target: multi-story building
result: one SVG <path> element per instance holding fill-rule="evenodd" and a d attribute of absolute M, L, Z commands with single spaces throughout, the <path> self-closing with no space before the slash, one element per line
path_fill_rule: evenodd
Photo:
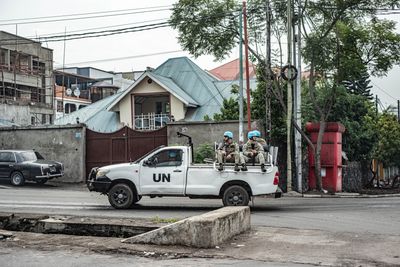
<path fill-rule="evenodd" d="M 54 79 L 54 87 L 55 95 L 54 104 L 56 119 L 58 119 L 68 114 L 98 101 L 109 96 L 116 94 L 118 90 L 122 87 L 122 90 L 132 84 L 133 81 L 122 77 L 121 73 L 110 72 L 91 67 L 69 67 L 53 71 Z"/>
<path fill-rule="evenodd" d="M 42 46 L 40 42 L 35 41 L 0 30 L 0 119 L 6 120 L 21 125 L 32 125 L 52 123 L 54 118 L 53 99 L 54 96 L 52 72 L 53 66 L 53 51 Z"/>

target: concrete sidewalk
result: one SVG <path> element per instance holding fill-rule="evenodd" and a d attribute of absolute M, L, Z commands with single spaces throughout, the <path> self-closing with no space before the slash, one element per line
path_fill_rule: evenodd
<path fill-rule="evenodd" d="M 400 197 L 400 193 L 388 194 L 364 194 L 356 193 L 340 192 L 332 194 L 333 193 L 329 193 L 323 194 L 325 193 L 309 192 L 299 193 L 295 191 L 292 191 L 287 193 L 283 193 L 283 197 L 289 197 L 310 198 L 372 198 L 393 197 Z"/>
<path fill-rule="evenodd" d="M 160 260 L 165 259 L 194 258 L 210 258 L 221 259 L 252 260 L 290 264 L 305 264 L 323 266 L 400 266 L 400 260 L 400 237 L 396 235 L 376 235 L 368 233 L 363 234 L 322 232 L 318 230 L 302 230 L 289 228 L 269 227 L 257 227 L 244 234 L 238 236 L 219 246 L 209 249 L 202 249 L 177 246 L 166 246 L 131 244 L 122 243 L 120 238 L 63 235 L 41 234 L 22 232 L 13 232 L 14 236 L 0 242 L 0 248 L 22 248 L 46 251 L 75 251 L 113 255 L 123 254 L 128 255 L 133 255 Z"/>

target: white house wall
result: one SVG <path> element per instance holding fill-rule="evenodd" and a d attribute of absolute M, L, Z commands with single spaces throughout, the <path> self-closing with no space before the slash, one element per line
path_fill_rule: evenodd
<path fill-rule="evenodd" d="M 128 94 L 120 101 L 119 106 L 120 116 L 120 120 L 121 124 L 125 125 L 132 128 L 132 113 L 131 108 L 132 110 L 131 98 L 131 94 Z"/>
<path fill-rule="evenodd" d="M 148 78 L 145 78 L 134 88 L 133 93 L 138 94 L 142 94 L 161 93 L 167 93 L 167 91 L 155 82 L 153 81 L 152 83 L 148 83 Z"/>
<path fill-rule="evenodd" d="M 145 94 L 149 96 L 154 93 L 155 94 L 164 93 L 168 93 L 167 91 L 155 82 L 149 83 L 147 77 L 137 85 L 131 93 L 126 95 L 119 103 L 120 120 L 122 124 L 132 127 L 132 114 L 133 114 L 132 110 L 133 106 L 132 102 L 132 94 Z M 170 104 L 171 114 L 174 116 L 175 120 L 180 120 L 184 119 L 185 115 L 185 108 L 183 103 L 175 97 L 172 94 L 170 98 L 171 102 Z"/>
<path fill-rule="evenodd" d="M 183 103 L 175 97 L 176 96 L 171 95 L 171 104 L 170 102 L 171 113 L 174 117 L 176 121 L 183 120 L 185 117 L 185 107 Z"/>

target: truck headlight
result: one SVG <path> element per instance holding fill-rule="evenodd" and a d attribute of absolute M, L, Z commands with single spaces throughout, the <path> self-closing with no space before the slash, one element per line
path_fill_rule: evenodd
<path fill-rule="evenodd" d="M 109 170 L 99 170 L 96 175 L 96 179 L 98 177 L 104 176 L 111 171 Z"/>

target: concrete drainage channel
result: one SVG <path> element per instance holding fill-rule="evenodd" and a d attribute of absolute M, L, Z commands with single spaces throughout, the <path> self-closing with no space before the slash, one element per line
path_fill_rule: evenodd
<path fill-rule="evenodd" d="M 203 214 L 191 217 L 169 224 L 154 223 L 149 220 L 141 219 L 124 219 L 96 218 L 68 216 L 19 215 L 11 214 L 0 214 L 0 229 L 11 231 L 21 231 L 48 234 L 64 234 L 86 236 L 119 237 L 123 243 L 166 245 L 178 245 L 202 248 L 212 248 L 230 239 L 234 236 L 244 232 L 250 229 L 250 211 L 249 207 L 226 207 Z"/>
<path fill-rule="evenodd" d="M 61 234 L 87 236 L 115 237 L 124 238 L 135 236 L 157 229 L 165 225 L 160 223 L 154 222 L 150 220 L 140 219 L 136 220 L 124 219 L 96 218 L 69 216 L 51 216 L 43 215 L 21 214 L 0 214 L 0 229 L 11 231 L 18 231 L 39 233 L 48 234 Z"/>

